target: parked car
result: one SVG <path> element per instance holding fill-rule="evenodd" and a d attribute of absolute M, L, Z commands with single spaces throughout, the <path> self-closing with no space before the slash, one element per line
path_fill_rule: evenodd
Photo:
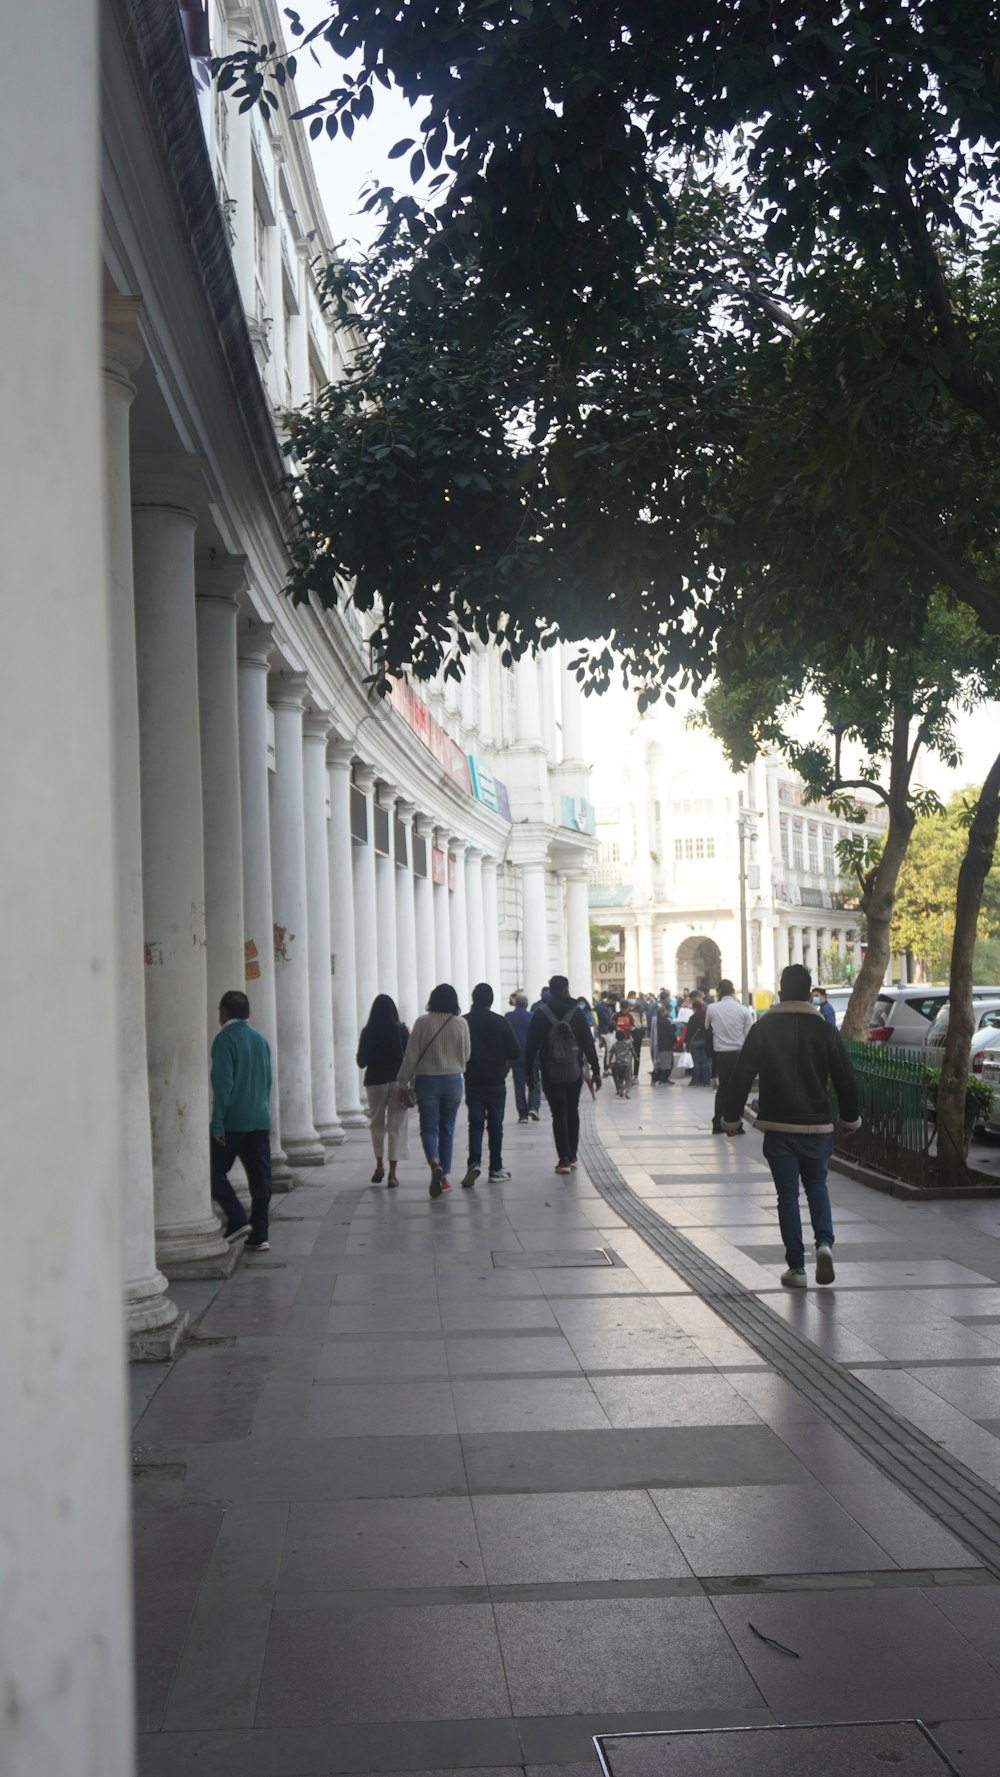
<path fill-rule="evenodd" d="M 1000 1134 L 1000 1028 L 987 1032 L 978 1032 L 976 1037 L 985 1037 L 972 1060 L 972 1073 L 992 1085 L 993 1089 L 992 1109 L 977 1127 L 993 1134 Z"/>
<path fill-rule="evenodd" d="M 949 996 L 949 988 L 912 985 L 883 989 L 876 1000 L 870 1021 L 869 1040 L 924 1050 L 932 1022 Z M 1000 1000 L 1000 985 L 986 985 L 973 987 L 974 1000 Z"/>
<path fill-rule="evenodd" d="M 988 1039 L 983 1033 L 994 1033 L 1000 1031 L 1000 995 L 993 999 L 974 1000 L 974 1015 L 975 1023 L 971 1053 L 973 1057 Z M 932 1023 L 926 1040 L 925 1059 L 928 1067 L 939 1071 L 942 1065 L 950 1019 L 950 1001 L 946 1000 L 937 1013 Z"/>

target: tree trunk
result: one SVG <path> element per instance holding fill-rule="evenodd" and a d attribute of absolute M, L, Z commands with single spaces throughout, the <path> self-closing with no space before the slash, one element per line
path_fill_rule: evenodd
<path fill-rule="evenodd" d="M 1000 819 L 1000 755 L 986 778 L 970 828 L 967 848 L 959 871 L 949 993 L 949 1021 L 938 1093 L 938 1175 L 941 1183 L 952 1187 L 966 1183 L 968 1173 L 965 1155 L 965 1106 L 971 1041 L 974 1030 L 973 983 L 973 957 L 985 880 L 993 862 Z"/>
<path fill-rule="evenodd" d="M 841 1033 L 845 1040 L 864 1041 L 867 1037 L 873 1007 L 891 959 L 890 933 L 898 876 L 907 851 L 915 822 L 909 796 L 910 776 L 909 719 L 902 707 L 896 706 L 894 710 L 889 786 L 889 822 L 884 850 L 871 888 L 865 890 L 861 903 L 867 919 L 867 953 L 844 1015 Z"/>

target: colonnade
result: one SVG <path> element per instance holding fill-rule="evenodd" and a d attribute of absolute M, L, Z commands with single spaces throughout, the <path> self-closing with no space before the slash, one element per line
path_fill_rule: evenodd
<path fill-rule="evenodd" d="M 198 548 L 198 521 L 207 500 L 203 466 L 195 457 L 142 457 L 129 452 L 129 414 L 142 347 L 126 316 L 106 337 L 105 398 L 109 456 L 109 511 L 121 957 L 117 987 L 123 1043 L 120 1143 L 126 1311 L 132 1352 L 148 1356 L 171 1350 L 182 1324 L 167 1293 L 167 1279 L 224 1275 L 235 1261 L 211 1206 L 209 1190 L 209 1052 L 223 992 L 246 987 L 253 1021 L 271 1043 L 274 1066 L 272 1148 L 276 1186 L 288 1181 L 290 1169 L 322 1164 L 347 1129 L 364 1123 L 355 1057 L 358 1035 L 376 992 L 388 992 L 411 1023 L 436 981 L 450 980 L 466 1006 L 473 983 L 487 978 L 499 994 L 498 857 L 455 829 L 455 810 L 423 810 L 341 734 L 309 675 L 287 660 L 269 624 L 250 616 L 248 563 Z M 544 945 L 544 881 L 538 866 L 541 904 L 524 903 Z"/>

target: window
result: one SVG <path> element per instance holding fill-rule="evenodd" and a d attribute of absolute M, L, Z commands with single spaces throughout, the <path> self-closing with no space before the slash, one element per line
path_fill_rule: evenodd
<path fill-rule="evenodd" d="M 803 837 L 802 830 L 803 824 L 800 818 L 792 822 L 792 867 L 800 872 L 803 868 Z"/>
<path fill-rule="evenodd" d="M 267 290 L 267 242 L 266 225 L 259 205 L 254 201 L 253 210 L 254 248 L 257 279 L 263 291 Z"/>
<path fill-rule="evenodd" d="M 683 841 L 679 838 L 675 838 L 674 845 L 674 850 L 675 860 L 680 861 L 683 857 Z"/>
<path fill-rule="evenodd" d="M 790 867 L 791 862 L 790 845 L 789 825 L 787 816 L 781 815 L 779 819 L 781 852 L 782 860 L 786 867 Z"/>
<path fill-rule="evenodd" d="M 808 845 L 808 867 L 811 873 L 818 873 L 819 865 L 818 842 L 818 827 L 817 823 L 810 821 L 808 825 L 807 839 Z"/>
<path fill-rule="evenodd" d="M 705 855 L 705 843 L 702 837 L 695 838 L 695 854 L 696 858 L 703 859 Z"/>
<path fill-rule="evenodd" d="M 694 836 L 674 839 L 674 856 L 676 861 L 691 861 L 715 858 L 715 842 L 713 837 Z"/>
<path fill-rule="evenodd" d="M 710 837 L 705 840 L 705 856 L 709 859 L 714 859 L 715 855 L 715 843 L 714 838 Z"/>
<path fill-rule="evenodd" d="M 482 730 L 482 657 L 477 653 L 473 653 L 470 662 L 471 704 L 471 716 L 472 724 L 478 735 Z"/>
<path fill-rule="evenodd" d="M 835 837 L 833 828 L 826 826 L 823 831 L 823 863 L 824 873 L 831 878 L 835 877 L 837 873 L 837 864 L 834 845 Z"/>
<path fill-rule="evenodd" d="M 607 864 L 616 864 L 620 862 L 620 845 L 618 841 L 604 841 L 599 845 L 598 854 L 600 862 Z"/>
<path fill-rule="evenodd" d="M 684 855 L 686 860 L 691 860 L 694 856 L 694 840 L 689 837 L 684 840 Z"/>

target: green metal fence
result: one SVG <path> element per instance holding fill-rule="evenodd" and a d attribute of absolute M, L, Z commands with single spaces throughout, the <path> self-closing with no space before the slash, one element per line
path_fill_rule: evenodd
<path fill-rule="evenodd" d="M 834 1152 L 889 1175 L 920 1185 L 927 1184 L 929 1172 L 927 1098 L 924 1061 L 919 1052 L 868 1042 L 848 1042 L 846 1046 L 851 1059 L 859 1088 L 862 1128 L 852 1136 L 842 1133 L 835 1115 Z"/>

